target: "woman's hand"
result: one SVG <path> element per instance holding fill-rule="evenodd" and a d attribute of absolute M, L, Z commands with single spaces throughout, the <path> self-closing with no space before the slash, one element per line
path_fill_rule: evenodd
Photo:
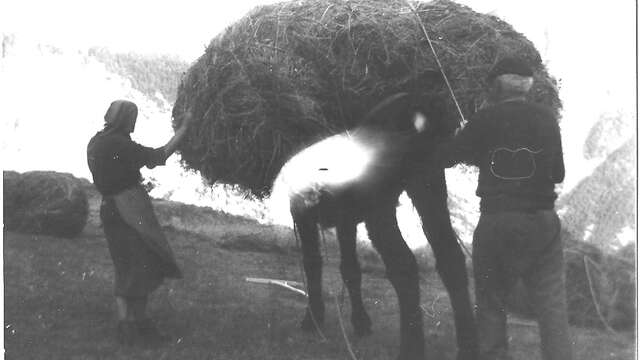
<path fill-rule="evenodd" d="M 173 154 L 177 148 L 179 143 L 184 139 L 187 133 L 188 128 L 193 124 L 193 118 L 192 111 L 188 110 L 180 116 L 180 127 L 175 131 L 174 135 L 167 143 L 164 147 L 165 153 L 167 158 Z"/>

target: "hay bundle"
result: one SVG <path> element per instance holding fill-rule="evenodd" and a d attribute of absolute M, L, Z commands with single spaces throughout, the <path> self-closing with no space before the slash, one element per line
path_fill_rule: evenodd
<path fill-rule="evenodd" d="M 78 235 L 86 224 L 88 213 L 88 202 L 80 180 L 69 174 L 49 171 L 34 171 L 21 174 L 3 171 L 3 193 L 4 197 L 3 208 L 4 213 L 3 222 L 6 230 L 50 235 L 62 237 L 73 237 Z"/>
<path fill-rule="evenodd" d="M 564 252 L 566 291 L 569 320 L 571 324 L 582 326 L 598 326 L 603 325 L 597 313 L 596 304 L 602 302 L 604 279 L 588 266 L 595 264 L 601 264 L 603 260 L 603 253 L 596 247 L 585 242 L 576 240 L 569 232 L 563 230 L 562 239 L 565 248 Z M 532 295 L 520 279 L 507 297 L 507 309 L 511 312 L 529 318 L 535 318 L 535 311 L 530 300 Z M 585 256 L 589 262 L 589 264 L 585 264 Z M 586 270 L 589 270 L 590 280 L 587 274 Z"/>
<path fill-rule="evenodd" d="M 595 269 L 603 271 L 609 281 L 609 286 L 606 293 L 607 297 L 605 304 L 604 314 L 608 323 L 612 328 L 626 330 L 633 329 L 635 325 L 636 313 L 637 276 L 636 271 L 636 244 L 632 242 L 626 246 L 607 256 L 606 260 L 601 269 Z"/>
<path fill-rule="evenodd" d="M 477 13 L 468 8 L 446 0 L 416 4 L 419 21 L 404 0 L 309 0 L 286 2 L 257 8 L 212 40 L 205 53 L 188 70 L 179 89 L 173 113 L 175 118 L 190 107 L 198 120 L 190 130 L 189 139 L 179 149 L 186 167 L 197 170 L 208 180 L 238 184 L 258 195 L 267 194 L 280 168 L 292 154 L 314 141 L 355 126 L 368 110 L 383 99 L 398 92 L 410 92 L 416 103 L 424 104 L 435 99 L 447 102 L 446 120 L 454 127 L 458 124 L 457 110 L 443 82 L 435 59 L 420 27 L 420 22 L 425 25 L 466 118 L 475 111 L 485 98 L 485 78 L 490 67 L 499 59 L 508 55 L 517 55 L 526 59 L 535 71 L 535 81 L 532 99 L 559 109 L 560 105 L 556 89 L 532 43 L 506 23 L 495 17 Z"/>
<path fill-rule="evenodd" d="M 632 243 L 625 247 L 615 250 L 608 249 L 602 250 L 592 243 L 579 240 L 575 240 L 575 236 L 565 231 L 565 253 L 567 292 L 567 298 L 570 322 L 576 325 L 622 330 L 633 329 L 636 310 L 635 303 L 636 286 L 635 265 L 635 244 Z"/>
<path fill-rule="evenodd" d="M 602 326 L 602 322 L 599 317 L 597 308 L 602 303 L 605 289 L 606 279 L 596 272 L 594 268 L 594 263 L 597 266 L 603 262 L 604 256 L 603 252 L 593 245 L 583 241 L 575 240 L 569 233 L 565 231 L 564 242 L 565 249 L 564 253 L 567 302 L 570 323 L 579 326 L 593 326 L 597 327 Z"/>
<path fill-rule="evenodd" d="M 566 288 L 567 301 L 569 320 L 572 325 L 603 328 L 607 327 L 619 330 L 627 330 L 634 327 L 636 283 L 634 267 L 635 261 L 635 244 L 631 244 L 616 251 L 604 252 L 594 245 L 588 242 L 577 240 L 576 236 L 567 230 L 563 230 L 563 234 Z M 521 281 L 516 284 L 507 298 L 507 309 L 511 312 L 529 318 L 534 318 L 535 312 L 530 300 L 531 295 Z"/>

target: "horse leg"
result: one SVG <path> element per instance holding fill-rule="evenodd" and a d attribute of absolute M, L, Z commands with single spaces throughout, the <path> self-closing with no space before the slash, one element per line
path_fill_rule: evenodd
<path fill-rule="evenodd" d="M 356 245 L 357 223 L 350 219 L 343 219 L 336 227 L 338 241 L 340 246 L 341 262 L 340 268 L 342 277 L 350 296 L 351 304 L 351 320 L 356 336 L 363 336 L 371 334 L 371 321 L 364 307 L 361 291 L 361 271 L 357 256 Z"/>
<path fill-rule="evenodd" d="M 394 200 L 377 206 L 372 206 L 369 212 L 365 217 L 365 223 L 372 243 L 380 254 L 386 267 L 387 276 L 397 293 L 400 310 L 400 329 L 401 344 L 398 359 L 424 359 L 424 339 L 422 315 L 419 305 L 419 289 L 417 264 L 413 254 L 406 244 L 397 225 Z"/>
<path fill-rule="evenodd" d="M 475 329 L 475 323 L 469 294 L 465 258 L 452 227 L 447 202 L 447 191 L 444 170 L 436 170 L 431 173 L 416 176 L 411 179 L 406 189 L 422 221 L 424 232 L 432 248 L 435 257 L 437 270 L 448 292 L 454 314 L 458 351 L 457 360 L 476 359 L 477 341 Z"/>
<path fill-rule="evenodd" d="M 303 267 L 307 281 L 308 301 L 308 306 L 301 324 L 301 328 L 306 331 L 314 331 L 318 330 L 322 327 L 324 320 L 324 303 L 322 297 L 322 258 L 320 253 L 318 231 L 318 225 L 314 218 L 308 215 L 298 216 L 294 217 L 294 222 L 301 241 L 303 260 Z"/>

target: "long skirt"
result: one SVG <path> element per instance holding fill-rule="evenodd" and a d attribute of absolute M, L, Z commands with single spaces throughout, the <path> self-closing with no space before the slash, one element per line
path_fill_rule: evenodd
<path fill-rule="evenodd" d="M 157 252 L 147 245 L 139 232 L 124 221 L 117 207 L 116 202 L 112 197 L 104 197 L 102 203 L 100 213 L 109 249 L 115 268 L 115 285 L 114 294 L 121 297 L 134 298 L 147 296 L 161 285 L 165 277 L 175 277 L 175 264 L 171 264 L 160 256 Z"/>

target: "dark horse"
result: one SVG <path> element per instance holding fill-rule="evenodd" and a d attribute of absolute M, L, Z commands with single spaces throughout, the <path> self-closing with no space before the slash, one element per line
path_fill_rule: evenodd
<path fill-rule="evenodd" d="M 347 135 L 366 149 L 376 149 L 364 173 L 355 178 L 335 184 L 316 182 L 314 186 L 298 188 L 290 193 L 290 207 L 293 219 L 302 244 L 303 264 L 308 286 L 308 306 L 302 325 L 303 330 L 314 331 L 316 324 L 321 327 L 324 319 L 324 305 L 321 286 L 322 260 L 319 241 L 319 227 L 326 228 L 335 227 L 340 248 L 341 258 L 340 270 L 351 300 L 351 320 L 355 333 L 360 336 L 371 333 L 371 321 L 364 307 L 361 292 L 361 271 L 356 252 L 356 225 L 364 221 L 372 244 L 379 253 L 386 267 L 386 273 L 399 298 L 401 339 L 399 359 L 424 359 L 424 339 L 417 264 L 414 255 L 403 239 L 397 223 L 396 210 L 399 195 L 406 190 L 422 221 L 423 230 L 435 256 L 437 269 L 449 295 L 454 314 L 458 348 L 458 359 L 475 359 L 476 341 L 474 319 L 469 296 L 465 260 L 450 221 L 444 170 L 427 165 L 425 160 L 439 137 L 451 132 L 438 123 L 440 115 L 431 107 L 414 108 L 406 94 L 400 94 L 388 99 L 371 111 L 359 127 Z M 323 172 L 331 171 L 331 163 L 318 169 L 318 177 Z M 425 118 L 430 130 L 421 132 Z M 345 152 L 338 157 L 350 155 Z"/>

